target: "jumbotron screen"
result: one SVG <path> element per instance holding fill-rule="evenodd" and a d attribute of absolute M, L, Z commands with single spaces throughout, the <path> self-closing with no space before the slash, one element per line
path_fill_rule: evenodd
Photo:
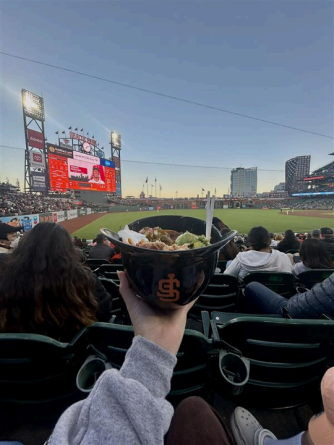
<path fill-rule="evenodd" d="M 100 191 L 112 193 L 116 193 L 115 165 L 112 161 L 83 153 L 74 151 L 54 145 L 48 144 L 48 150 L 49 154 L 48 159 L 49 168 L 50 190 L 54 191 L 79 190 Z"/>

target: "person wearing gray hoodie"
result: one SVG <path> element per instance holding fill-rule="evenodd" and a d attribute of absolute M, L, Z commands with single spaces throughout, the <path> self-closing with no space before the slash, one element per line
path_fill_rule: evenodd
<path fill-rule="evenodd" d="M 271 240 L 268 232 L 263 226 L 258 226 L 251 229 L 248 235 L 248 241 L 250 246 L 250 250 L 244 252 L 240 252 L 227 268 L 224 272 L 224 274 L 233 275 L 242 278 L 249 273 L 254 272 L 270 271 L 275 272 L 288 272 L 292 274 L 293 266 L 289 257 L 284 253 L 277 250 L 271 249 L 270 244 Z"/>
<path fill-rule="evenodd" d="M 120 284 L 120 292 L 126 304 L 134 329 L 135 337 L 120 370 L 110 369 L 104 372 L 96 383 L 88 398 L 69 407 L 62 415 L 58 421 L 51 436 L 45 445 L 175 445 L 195 444 L 206 445 L 217 443 L 224 445 L 232 445 L 229 434 L 218 414 L 200 397 L 190 397 L 182 401 L 176 409 L 175 414 L 172 405 L 165 399 L 169 391 L 174 367 L 177 361 L 176 357 L 184 332 L 188 311 L 196 301 L 172 310 L 162 310 L 150 305 L 137 297 L 131 288 L 124 272 L 119 272 Z"/>

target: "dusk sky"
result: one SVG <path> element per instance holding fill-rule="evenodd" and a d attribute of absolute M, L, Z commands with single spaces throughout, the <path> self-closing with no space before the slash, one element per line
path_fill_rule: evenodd
<path fill-rule="evenodd" d="M 171 1 L 121 0 L 117 1 L 55 0 L 31 1 L 1 0 L 0 5 L 0 51 L 196 102 L 329 136 L 322 137 L 170 99 L 6 56 L 0 54 L 0 179 L 24 182 L 24 133 L 20 94 L 22 87 L 44 97 L 46 116 L 45 128 L 48 142 L 58 142 L 55 132 L 65 130 L 70 126 L 83 128 L 107 149 L 105 154 L 110 157 L 109 134 L 112 129 L 122 135 L 122 179 L 123 195 L 139 195 L 145 179 L 149 177 L 149 194 L 155 177 L 163 189 L 162 196 L 196 196 L 202 189 L 214 191 L 220 196 L 229 190 L 231 167 L 258 167 L 258 192 L 268 191 L 284 179 L 284 161 L 298 155 L 311 155 L 311 171 L 333 160 L 328 154 L 333 151 L 333 1 L 317 0 L 211 1 L 207 0 Z"/>

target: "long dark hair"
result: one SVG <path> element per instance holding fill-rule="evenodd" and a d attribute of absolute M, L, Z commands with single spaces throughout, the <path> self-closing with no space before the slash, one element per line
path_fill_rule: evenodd
<path fill-rule="evenodd" d="M 289 229 L 285 231 L 284 239 L 278 243 L 277 248 L 279 250 L 283 252 L 287 251 L 291 249 L 295 249 L 298 250 L 300 246 L 300 244 L 292 230 Z"/>
<path fill-rule="evenodd" d="M 329 255 L 322 241 L 314 238 L 306 239 L 301 243 L 299 254 L 300 254 L 300 258 L 304 265 L 313 269 L 330 269 L 334 268 L 334 264 Z"/>
<path fill-rule="evenodd" d="M 9 254 L 0 271 L 0 332 L 14 332 L 37 333 L 60 339 L 62 332 L 75 332 L 81 328 L 89 325 L 95 321 L 98 304 L 93 294 L 94 284 L 94 278 L 89 269 L 80 262 L 80 257 L 77 253 L 69 234 L 61 225 L 46 222 L 38 224 L 24 236 L 13 253 Z"/>
<path fill-rule="evenodd" d="M 271 240 L 270 236 L 267 230 L 267 229 L 262 226 L 256 226 L 251 229 L 248 235 L 247 239 L 250 246 L 253 250 L 259 251 L 270 246 Z"/>

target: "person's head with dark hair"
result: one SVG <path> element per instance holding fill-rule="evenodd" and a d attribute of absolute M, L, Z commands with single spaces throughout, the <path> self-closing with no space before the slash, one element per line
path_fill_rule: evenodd
<path fill-rule="evenodd" d="M 73 336 L 79 329 L 96 321 L 96 315 L 98 304 L 94 294 L 94 279 L 88 268 L 83 265 L 69 234 L 62 226 L 54 223 L 39 223 L 23 237 L 18 246 L 3 265 L 0 272 L 1 276 L 0 287 L 0 332 L 15 332 L 38 333 L 62 340 L 62 332 Z"/>
<path fill-rule="evenodd" d="M 333 230 L 331 228 L 327 227 L 324 227 L 320 229 L 320 238 L 322 239 L 326 239 L 333 238 Z"/>
<path fill-rule="evenodd" d="M 291 241 L 295 242 L 296 241 L 296 237 L 293 231 L 289 229 L 285 231 L 285 233 L 284 240 L 288 242 Z"/>
<path fill-rule="evenodd" d="M 17 236 L 17 232 L 19 232 L 19 231 L 24 228 L 20 226 L 12 226 L 8 224 L 4 223 L 0 223 L 0 240 L 14 241 L 15 240 Z"/>
<path fill-rule="evenodd" d="M 104 244 L 108 244 L 109 246 L 109 242 L 105 235 L 104 235 L 102 233 L 98 234 L 95 238 L 96 244 L 99 245 Z"/>
<path fill-rule="evenodd" d="M 301 244 L 299 253 L 301 261 L 305 264 L 304 265 L 313 269 L 330 269 L 334 268 L 334 263 L 331 259 L 323 243 L 319 239 L 312 238 L 306 239 Z"/>
<path fill-rule="evenodd" d="M 267 230 L 262 226 L 256 226 L 251 229 L 248 235 L 248 242 L 250 246 L 250 249 L 253 250 L 259 251 L 265 249 L 269 249 L 270 244 L 271 240 L 270 236 Z"/>
<path fill-rule="evenodd" d="M 230 231 L 229 227 L 218 218 L 217 217 L 213 217 L 212 219 L 212 223 L 222 234 L 222 230 L 228 229 L 226 230 Z"/>

